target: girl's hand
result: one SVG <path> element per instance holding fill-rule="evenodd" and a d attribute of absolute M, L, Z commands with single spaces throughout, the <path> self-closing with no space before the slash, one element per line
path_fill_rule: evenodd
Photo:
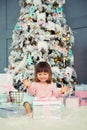
<path fill-rule="evenodd" d="M 24 79 L 22 80 L 23 84 L 27 87 L 25 88 L 30 88 L 30 79 Z"/>
<path fill-rule="evenodd" d="M 63 94 L 69 90 L 69 86 L 64 86 L 62 85 L 60 92 Z"/>

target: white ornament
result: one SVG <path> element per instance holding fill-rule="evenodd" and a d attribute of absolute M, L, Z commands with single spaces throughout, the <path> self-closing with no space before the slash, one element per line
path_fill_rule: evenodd
<path fill-rule="evenodd" d="M 40 7 L 42 3 L 41 0 L 33 0 L 34 5 L 37 6 L 39 5 Z"/>
<path fill-rule="evenodd" d="M 38 50 L 41 51 L 39 50 L 44 49 L 46 52 L 48 49 L 48 45 L 46 41 L 39 41 L 38 44 Z"/>

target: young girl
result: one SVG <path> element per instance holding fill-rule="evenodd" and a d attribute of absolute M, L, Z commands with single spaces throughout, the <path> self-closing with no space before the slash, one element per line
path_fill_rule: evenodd
<path fill-rule="evenodd" d="M 31 95 L 33 96 L 29 97 L 28 101 L 27 98 L 25 98 L 24 103 L 24 105 L 26 109 L 26 113 L 29 114 L 31 111 L 32 106 L 34 98 L 34 97 L 43 98 L 50 98 L 56 96 L 54 97 L 58 97 L 59 95 L 57 91 L 55 83 L 52 82 L 52 73 L 50 65 L 46 62 L 39 62 L 35 67 L 35 73 L 34 82 L 33 80 L 32 84 L 30 84 L 30 80 L 23 80 L 24 85 L 27 87 L 27 92 Z"/>

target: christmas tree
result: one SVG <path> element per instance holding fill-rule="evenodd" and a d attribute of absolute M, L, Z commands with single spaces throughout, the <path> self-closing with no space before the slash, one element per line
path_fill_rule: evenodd
<path fill-rule="evenodd" d="M 73 33 L 71 29 L 67 24 L 63 11 L 63 4 L 65 4 L 65 0 L 20 0 L 19 3 L 21 9 L 20 10 L 20 15 L 16 24 L 13 31 L 12 40 L 13 40 L 11 48 L 12 50 L 10 53 L 9 57 L 9 61 L 8 72 L 12 73 L 13 75 L 14 86 L 19 90 L 21 90 L 25 91 L 25 89 L 21 81 L 22 81 L 23 78 L 28 78 L 32 81 L 34 77 L 34 65 L 40 61 L 47 61 L 50 65 L 52 69 L 53 82 L 57 83 L 57 87 L 61 87 L 62 84 L 70 86 L 70 88 L 74 88 L 73 87 L 77 78 L 75 69 L 74 68 L 74 58 L 73 54 L 72 49 L 74 42 L 74 38 Z"/>

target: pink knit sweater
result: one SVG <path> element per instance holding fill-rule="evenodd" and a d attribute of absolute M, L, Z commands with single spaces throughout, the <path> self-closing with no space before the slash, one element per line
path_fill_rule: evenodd
<path fill-rule="evenodd" d="M 45 98 L 58 97 L 59 96 L 59 92 L 57 90 L 56 84 L 54 83 L 48 84 L 44 86 L 41 86 L 41 83 L 33 82 L 32 82 L 31 86 L 28 90 L 28 93 L 36 97 L 41 98 Z"/>

